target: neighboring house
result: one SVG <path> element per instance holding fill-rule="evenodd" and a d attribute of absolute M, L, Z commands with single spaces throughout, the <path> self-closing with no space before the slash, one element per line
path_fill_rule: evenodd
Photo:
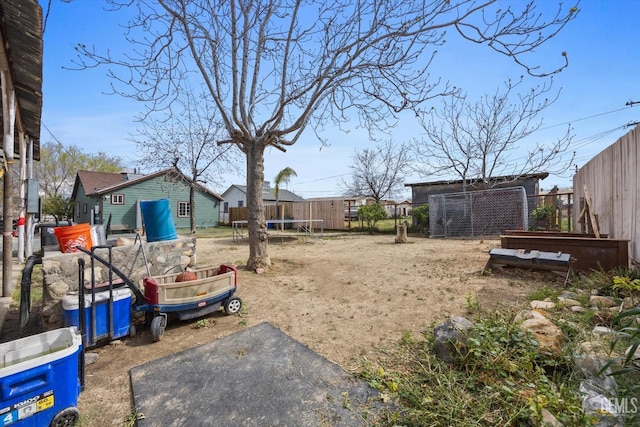
<path fill-rule="evenodd" d="M 246 193 L 247 195 L 247 187 L 243 185 L 238 185 L 232 184 L 226 191 L 222 193 L 222 198 L 223 200 L 220 211 L 220 221 L 223 223 L 229 223 L 229 208 L 243 207 L 247 207 Z M 263 187 L 263 202 L 264 206 L 275 205 L 276 201 L 275 191 L 270 186 L 270 182 L 265 180 Z M 278 202 L 300 202 L 305 201 L 305 199 L 285 189 L 279 189 Z"/>
<path fill-rule="evenodd" d="M 132 173 L 111 173 L 84 171 L 78 171 L 71 199 L 75 202 L 74 221 L 78 223 L 105 224 L 110 220 L 111 230 L 129 230 L 142 229 L 143 224 L 139 201 L 169 199 L 171 211 L 176 228 L 189 228 L 191 210 L 188 179 L 173 167 L 150 174 L 144 175 Z M 209 227 L 219 225 L 219 210 L 222 197 L 203 186 L 196 184 L 195 202 L 195 227 Z"/>
<path fill-rule="evenodd" d="M 400 218 L 409 216 L 411 212 L 412 208 L 412 204 L 411 200 L 405 200 L 398 202 L 394 200 L 385 200 L 380 202 L 380 203 L 387 215 L 387 217 L 392 218 L 396 216 Z"/>

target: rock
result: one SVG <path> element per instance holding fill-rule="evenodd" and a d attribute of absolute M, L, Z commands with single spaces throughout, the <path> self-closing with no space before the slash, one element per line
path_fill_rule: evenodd
<path fill-rule="evenodd" d="M 85 365 L 90 365 L 98 361 L 99 355 L 98 353 L 90 352 L 86 352 L 84 356 Z"/>
<path fill-rule="evenodd" d="M 590 305 L 597 307 L 603 308 L 608 307 L 613 307 L 618 305 L 616 301 L 613 298 L 605 296 L 596 295 L 592 295 L 591 297 L 590 295 L 589 301 Z"/>
<path fill-rule="evenodd" d="M 539 425 L 539 426 L 544 427 L 561 427 L 562 425 L 553 414 L 543 407 L 541 410 L 541 419 Z"/>
<path fill-rule="evenodd" d="M 475 325 L 471 322 L 463 317 L 455 316 L 434 328 L 434 349 L 437 357 L 447 362 L 453 361 L 458 354 L 462 355 L 466 354 L 466 332 Z"/>
<path fill-rule="evenodd" d="M 622 311 L 625 311 L 634 308 L 638 303 L 638 298 L 632 297 L 625 297 L 622 304 Z"/>
<path fill-rule="evenodd" d="M 541 315 L 535 315 L 523 321 L 520 327 L 533 333 L 535 339 L 538 343 L 537 351 L 542 354 L 550 354 L 556 356 L 560 356 L 565 340 L 564 334 L 561 329 L 548 319 Z"/>
<path fill-rule="evenodd" d="M 533 309 L 542 309 L 546 310 L 548 309 L 552 309 L 556 307 L 556 303 L 555 303 L 551 301 L 543 301 L 535 300 L 530 302 L 530 307 Z"/>
<path fill-rule="evenodd" d="M 570 299 L 577 299 L 579 296 L 579 294 L 575 292 L 570 291 L 566 291 L 562 293 L 559 298 Z"/>
<path fill-rule="evenodd" d="M 576 313 L 582 313 L 586 312 L 586 308 L 585 308 L 581 306 L 572 306 L 568 308 L 573 312 Z"/>
<path fill-rule="evenodd" d="M 192 261 L 190 256 L 182 255 L 181 258 L 180 264 L 183 269 L 187 268 L 190 265 L 191 261 Z"/>
<path fill-rule="evenodd" d="M 616 334 L 616 331 L 610 328 L 602 326 L 597 326 L 592 330 L 592 334 L 600 336 Z"/>
<path fill-rule="evenodd" d="M 127 238 L 122 237 L 118 237 L 116 241 L 116 246 L 124 246 L 133 245 L 134 241 L 134 240 Z"/>
<path fill-rule="evenodd" d="M 53 301 L 57 301 L 60 300 L 69 292 L 70 288 L 69 284 L 62 280 L 52 283 L 48 286 L 47 290 L 49 298 Z"/>
<path fill-rule="evenodd" d="M 559 297 L 558 299 L 558 303 L 561 305 L 566 306 L 581 306 L 581 303 L 578 301 L 574 299 L 568 298 Z"/>

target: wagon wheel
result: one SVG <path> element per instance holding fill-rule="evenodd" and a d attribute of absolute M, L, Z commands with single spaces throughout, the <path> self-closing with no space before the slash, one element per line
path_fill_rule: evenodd
<path fill-rule="evenodd" d="M 232 297 L 226 301 L 224 305 L 224 309 L 227 314 L 235 314 L 239 312 L 242 306 L 242 302 L 240 298 L 238 297 Z"/>
<path fill-rule="evenodd" d="M 54 417 L 50 424 L 50 427 L 64 427 L 77 425 L 76 424 L 79 418 L 79 412 L 77 408 L 73 407 L 69 407 L 57 413 Z"/>
<path fill-rule="evenodd" d="M 155 316 L 152 321 L 150 326 L 150 330 L 152 337 L 153 341 L 155 342 L 159 341 L 162 337 L 164 333 L 166 324 L 165 317 L 161 315 L 159 316 Z"/>

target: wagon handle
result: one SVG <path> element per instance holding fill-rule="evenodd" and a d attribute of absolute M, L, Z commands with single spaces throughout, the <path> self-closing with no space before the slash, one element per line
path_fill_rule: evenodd
<path fill-rule="evenodd" d="M 90 251 L 79 245 L 75 247 L 82 252 L 90 256 L 107 267 L 111 267 L 113 272 L 123 280 L 125 284 L 129 287 L 134 294 L 136 299 L 134 306 L 138 306 L 144 304 L 144 297 L 140 290 L 124 273 L 114 266 L 108 261 L 99 256 L 92 251 Z M 91 249 L 102 248 L 109 248 L 106 246 L 96 246 Z"/>

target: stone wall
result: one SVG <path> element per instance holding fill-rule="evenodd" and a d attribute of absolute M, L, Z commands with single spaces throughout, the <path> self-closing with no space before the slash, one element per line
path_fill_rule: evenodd
<path fill-rule="evenodd" d="M 151 242 L 136 243 L 130 239 L 119 239 L 115 242 L 110 242 L 111 250 L 111 265 L 120 271 L 137 286 L 147 274 L 147 265 L 152 276 L 156 276 L 183 271 L 188 268 L 196 269 L 196 239 L 191 237 L 174 240 Z M 83 253 L 59 253 L 45 254 L 42 260 L 43 280 L 43 319 L 46 327 L 59 326 L 62 321 L 62 298 L 69 292 L 78 291 L 80 259 L 84 259 L 84 283 L 92 284 L 92 274 L 95 285 L 109 282 L 109 267 L 95 260 L 93 264 L 90 256 Z M 97 248 L 94 253 L 105 260 L 109 260 L 109 248 Z M 114 282 L 118 277 L 114 272 L 113 277 Z"/>

